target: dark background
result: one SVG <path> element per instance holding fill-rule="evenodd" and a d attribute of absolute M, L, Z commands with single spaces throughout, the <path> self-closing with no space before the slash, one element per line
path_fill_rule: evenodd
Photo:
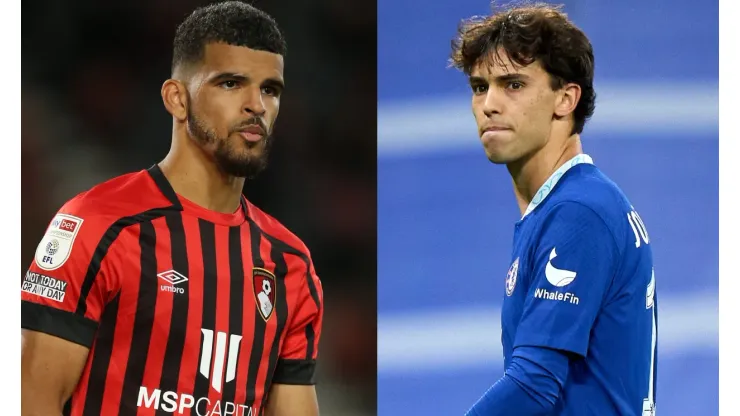
<path fill-rule="evenodd" d="M 245 187 L 247 197 L 295 232 L 309 247 L 325 290 L 325 322 L 320 353 L 319 398 L 323 416 L 375 414 L 376 398 L 376 3 L 335 0 L 283 0 L 251 2 L 276 18 L 288 42 L 285 73 L 287 87 L 275 130 L 276 140 L 268 170 Z M 160 87 L 170 74 L 172 42 L 176 26 L 196 7 L 210 2 L 188 0 L 116 1 L 44 1 L 22 1 L 22 263 L 25 269 L 51 217 L 66 200 L 102 181 L 127 172 L 144 169 L 161 160 L 169 150 L 172 122 L 160 98 Z"/>

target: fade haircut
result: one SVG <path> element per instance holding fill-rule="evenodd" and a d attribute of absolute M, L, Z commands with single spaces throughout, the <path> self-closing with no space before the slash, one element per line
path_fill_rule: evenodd
<path fill-rule="evenodd" d="M 484 59 L 491 59 L 503 65 L 503 59 L 498 53 L 500 49 L 504 51 L 508 60 L 520 66 L 526 66 L 538 60 L 550 77 L 550 85 L 553 90 L 558 90 L 568 83 L 578 84 L 581 89 L 581 96 L 573 113 L 574 124 L 571 134 L 581 133 L 587 120 L 594 114 L 596 93 L 593 87 L 594 65 L 594 57 L 592 45 L 584 33 L 569 20 L 566 14 L 561 11 L 562 6 L 555 6 L 542 3 L 509 7 L 497 11 L 495 5 L 491 16 L 475 17 L 464 21 L 459 25 L 457 35 L 452 42 L 451 65 L 469 75 L 474 67 Z"/>
<path fill-rule="evenodd" d="M 177 28 L 174 40 L 172 68 L 173 75 L 177 68 L 198 63 L 203 59 L 206 45 L 210 43 L 224 43 L 229 45 L 246 47 L 251 49 L 265 51 L 285 56 L 287 48 L 282 34 L 275 20 L 268 14 L 248 4 L 238 1 L 225 1 L 198 8 L 191 13 Z"/>

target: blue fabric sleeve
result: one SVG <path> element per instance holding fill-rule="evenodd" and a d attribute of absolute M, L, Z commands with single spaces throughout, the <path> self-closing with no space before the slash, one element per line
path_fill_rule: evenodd
<path fill-rule="evenodd" d="M 601 217 L 591 208 L 576 202 L 564 202 L 553 207 L 546 217 L 533 255 L 534 261 L 533 271 L 521 318 L 516 331 L 514 347 L 533 346 L 569 351 L 582 356 L 587 355 L 592 328 L 619 266 L 619 250 L 612 232 Z"/>
<path fill-rule="evenodd" d="M 568 374 L 569 362 L 569 357 L 565 352 L 546 348 L 534 347 L 519 347 L 514 352 L 511 364 L 506 370 L 506 374 L 489 389 L 468 412 L 465 416 L 542 416 L 549 415 L 555 407 Z"/>

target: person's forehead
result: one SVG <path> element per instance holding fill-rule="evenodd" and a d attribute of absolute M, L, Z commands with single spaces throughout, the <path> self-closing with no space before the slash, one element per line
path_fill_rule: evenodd
<path fill-rule="evenodd" d="M 471 76 L 484 77 L 496 77 L 514 74 L 525 74 L 534 77 L 540 75 L 546 75 L 544 70 L 540 62 L 536 60 L 528 65 L 520 65 L 508 56 L 505 51 L 500 50 L 497 55 L 494 51 L 481 56 L 471 69 Z"/>
<path fill-rule="evenodd" d="M 218 42 L 220 43 L 210 43 L 205 46 L 203 61 L 203 65 L 209 70 L 221 70 L 260 69 L 282 75 L 284 64 L 282 56 L 271 52 L 252 49 L 247 47 L 231 45 Z"/>

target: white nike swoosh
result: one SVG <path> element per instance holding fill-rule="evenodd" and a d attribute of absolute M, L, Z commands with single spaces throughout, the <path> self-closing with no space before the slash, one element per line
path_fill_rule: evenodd
<path fill-rule="evenodd" d="M 549 259 L 545 271 L 545 275 L 548 282 L 557 287 L 562 287 L 567 285 L 573 281 L 576 276 L 576 272 L 571 271 L 567 270 L 562 270 L 555 267 L 551 263 L 553 259 L 557 256 L 555 248 L 553 248 L 549 256 Z"/>

